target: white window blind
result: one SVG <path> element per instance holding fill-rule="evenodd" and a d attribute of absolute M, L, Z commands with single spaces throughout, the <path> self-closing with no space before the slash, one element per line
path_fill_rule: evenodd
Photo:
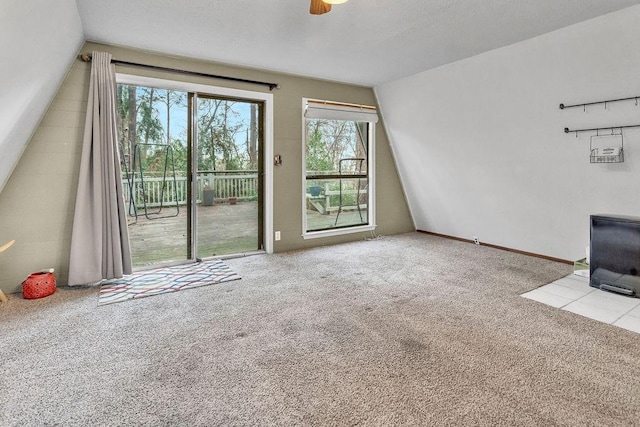
<path fill-rule="evenodd" d="M 377 109 L 372 106 L 357 105 L 349 104 L 335 103 L 327 101 L 322 101 L 308 100 L 304 114 L 306 118 L 333 120 L 338 120 L 377 123 L 378 119 Z"/>

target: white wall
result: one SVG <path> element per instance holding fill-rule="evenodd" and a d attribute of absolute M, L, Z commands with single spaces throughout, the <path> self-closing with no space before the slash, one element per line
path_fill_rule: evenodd
<path fill-rule="evenodd" d="M 0 25 L 0 192 L 2 190 L 34 130 L 63 79 L 84 39 L 82 27 L 75 0 L 1 0 Z"/>
<path fill-rule="evenodd" d="M 563 127 L 578 128 L 640 123 L 640 107 L 634 101 L 589 107 L 585 113 L 581 108 L 560 110 L 559 105 L 640 95 L 640 6 L 635 6 L 532 39 L 379 86 L 375 88 L 417 228 L 468 239 L 478 236 L 484 242 L 569 260 L 581 258 L 589 241 L 589 215 L 593 213 L 614 213 L 640 216 L 640 129 L 624 130 L 625 162 L 620 164 L 589 164 L 590 134 L 564 134 Z"/>

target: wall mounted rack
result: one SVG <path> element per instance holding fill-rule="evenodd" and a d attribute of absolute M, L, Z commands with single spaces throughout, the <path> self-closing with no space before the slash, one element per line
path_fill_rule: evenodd
<path fill-rule="evenodd" d="M 583 103 L 568 105 L 561 103 L 559 104 L 559 108 L 562 109 L 581 107 L 585 108 L 590 105 L 604 104 L 606 109 L 607 104 L 611 103 L 624 101 L 635 100 L 635 106 L 639 105 L 640 94 L 639 96 L 637 96 L 622 98 L 608 100 L 598 101 Z"/>
<path fill-rule="evenodd" d="M 575 132 L 576 134 L 580 132 L 596 131 L 597 132 L 604 130 L 608 130 L 613 131 L 619 129 L 621 130 L 625 128 L 635 128 L 640 127 L 640 123 L 635 125 L 630 125 L 614 126 L 594 128 L 574 129 L 570 129 L 566 127 L 564 128 L 564 132 L 567 133 Z"/>
<path fill-rule="evenodd" d="M 605 109 L 607 108 L 607 104 L 617 102 L 635 100 L 635 105 L 638 106 L 639 104 L 640 95 L 636 96 L 614 99 L 582 103 L 567 105 L 560 103 L 559 107 L 561 110 L 570 108 L 581 107 L 586 111 L 586 107 L 590 105 L 604 104 Z M 640 127 L 640 124 L 635 124 L 633 125 L 611 126 L 595 128 L 571 129 L 565 127 L 563 132 L 568 133 L 575 132 L 577 138 L 579 132 L 583 132 L 594 131 L 598 132 L 602 130 L 609 130 L 612 132 L 618 128 L 622 133 L 622 129 L 627 128 L 635 128 Z"/>

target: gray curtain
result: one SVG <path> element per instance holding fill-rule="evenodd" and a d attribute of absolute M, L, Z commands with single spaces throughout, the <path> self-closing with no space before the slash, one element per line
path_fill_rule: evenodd
<path fill-rule="evenodd" d="M 131 257 L 127 227 L 127 219 L 124 203 L 116 124 L 116 90 L 115 69 L 111 62 L 111 55 L 103 52 L 93 52 L 90 83 L 81 163 L 72 233 L 69 272 L 69 285 L 93 284 L 103 279 L 118 278 L 131 273 Z"/>

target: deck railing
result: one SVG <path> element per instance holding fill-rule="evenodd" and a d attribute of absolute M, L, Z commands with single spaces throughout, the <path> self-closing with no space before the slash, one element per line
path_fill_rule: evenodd
<path fill-rule="evenodd" d="M 197 174 L 198 186 L 197 203 L 211 204 L 227 202 L 234 197 L 239 201 L 253 201 L 258 199 L 258 171 L 204 171 Z M 142 178 L 138 174 L 130 181 L 123 177 L 123 187 L 127 204 L 132 197 L 138 209 L 143 209 L 146 200 L 146 207 L 175 206 L 177 198 L 178 205 L 187 205 L 187 178 L 177 176 L 174 181 L 173 176 L 167 178 L 146 176 Z M 339 192 L 334 182 L 329 181 L 318 181 L 322 193 L 312 194 L 307 188 L 307 199 L 312 206 L 322 214 L 329 214 L 339 209 Z M 341 209 L 352 209 L 357 208 L 357 202 L 362 207 L 366 208 L 366 202 L 361 198 L 365 198 L 369 188 L 365 186 L 357 190 L 351 185 L 344 188 L 342 192 L 344 198 Z"/>
<path fill-rule="evenodd" d="M 140 178 L 138 174 L 133 178 L 123 178 L 123 187 L 127 203 L 132 197 L 138 208 L 142 208 L 146 202 L 146 207 L 175 206 L 177 198 L 178 205 L 187 205 L 187 177 L 177 175 L 174 181 L 173 175 L 167 178 L 157 177 L 148 177 Z M 256 171 L 218 171 L 214 172 L 207 171 L 198 173 L 198 187 L 197 203 L 206 202 L 208 198 L 203 192 L 213 190 L 213 202 L 222 203 L 234 198 L 240 201 L 257 200 L 258 192 L 258 176 Z"/>
<path fill-rule="evenodd" d="M 336 179 L 332 180 L 322 181 L 315 180 L 314 185 L 308 184 L 306 193 L 307 207 L 317 211 L 321 214 L 326 215 L 334 213 L 339 210 L 359 210 L 367 208 L 367 202 L 368 186 L 361 183 L 359 187 L 356 180 L 351 180 L 340 190 Z"/>

